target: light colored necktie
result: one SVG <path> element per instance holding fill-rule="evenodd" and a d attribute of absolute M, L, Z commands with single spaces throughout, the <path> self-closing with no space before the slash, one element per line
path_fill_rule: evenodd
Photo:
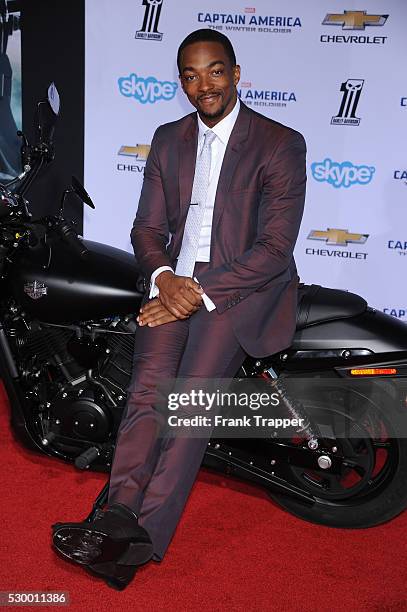
<path fill-rule="evenodd" d="M 196 163 L 192 192 L 190 204 L 185 225 L 182 243 L 175 272 L 178 275 L 192 277 L 198 251 L 200 234 L 204 213 L 209 182 L 211 159 L 211 145 L 217 136 L 213 131 L 209 130 L 204 133 L 204 142 Z"/>

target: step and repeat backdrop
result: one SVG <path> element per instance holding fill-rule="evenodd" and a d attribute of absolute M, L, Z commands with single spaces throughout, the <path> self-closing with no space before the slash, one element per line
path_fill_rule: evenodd
<path fill-rule="evenodd" d="M 214 28 L 231 38 L 242 71 L 239 94 L 242 101 L 255 110 L 303 133 L 307 143 L 308 184 L 305 212 L 296 249 L 296 258 L 301 281 L 346 289 L 363 295 L 372 306 L 407 321 L 406 271 L 407 267 L 407 81 L 405 72 L 407 8 L 406 0 L 370 0 L 357 5 L 336 0 L 259 0 L 247 2 L 232 0 L 121 0 L 113 5 L 111 0 L 86 0 L 85 135 L 85 184 L 96 205 L 96 211 L 85 210 L 84 237 L 131 251 L 129 234 L 136 211 L 152 134 L 160 124 L 177 119 L 193 110 L 180 88 L 175 58 L 179 44 L 188 33 L 200 28 Z"/>

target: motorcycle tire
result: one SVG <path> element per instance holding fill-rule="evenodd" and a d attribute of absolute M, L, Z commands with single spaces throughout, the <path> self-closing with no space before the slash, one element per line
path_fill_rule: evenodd
<path fill-rule="evenodd" d="M 333 423 L 338 415 L 345 416 L 354 433 L 360 431 L 360 436 L 339 440 L 345 455 L 354 453 L 354 458 L 361 457 L 357 476 L 359 480 L 355 479 L 354 469 L 345 468 L 336 476 L 328 475 L 320 470 L 312 470 L 290 466 L 292 481 L 313 495 L 316 502 L 311 506 L 286 495 L 269 491 L 271 498 L 290 513 L 309 522 L 336 528 L 356 529 L 373 527 L 391 520 L 407 508 L 407 408 L 405 391 L 400 393 L 390 382 L 381 380 L 346 392 L 347 407 L 338 398 L 344 392 L 337 388 L 336 399 L 332 401 L 332 393 L 323 400 L 311 403 L 306 393 L 300 400 L 318 420 Z"/>

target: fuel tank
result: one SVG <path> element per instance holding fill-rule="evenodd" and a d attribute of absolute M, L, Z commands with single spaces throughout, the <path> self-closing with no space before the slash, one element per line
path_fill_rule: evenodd
<path fill-rule="evenodd" d="M 31 317 L 50 323 L 66 323 L 129 314 L 138 312 L 143 295 L 140 288 L 139 269 L 134 255 L 107 245 L 91 241 L 83 241 L 90 253 L 83 260 L 77 255 L 62 241 L 56 238 L 49 241 L 47 246 L 42 245 L 22 251 L 14 264 L 9 277 L 10 293 Z"/>

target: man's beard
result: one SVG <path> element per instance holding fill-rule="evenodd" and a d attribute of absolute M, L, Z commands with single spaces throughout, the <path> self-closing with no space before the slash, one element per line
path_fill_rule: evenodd
<path fill-rule="evenodd" d="M 198 109 L 201 116 L 208 119 L 215 119 L 223 115 L 224 112 L 228 105 L 232 99 L 231 95 L 228 100 L 225 101 L 223 97 L 223 102 L 220 107 L 216 110 L 212 112 L 205 111 L 198 103 Z"/>
<path fill-rule="evenodd" d="M 222 106 L 217 110 L 213 112 L 208 112 L 204 111 L 201 107 L 199 107 L 199 111 L 201 116 L 209 119 L 215 119 L 222 115 L 224 112 L 226 108 L 227 104 L 222 104 Z"/>

